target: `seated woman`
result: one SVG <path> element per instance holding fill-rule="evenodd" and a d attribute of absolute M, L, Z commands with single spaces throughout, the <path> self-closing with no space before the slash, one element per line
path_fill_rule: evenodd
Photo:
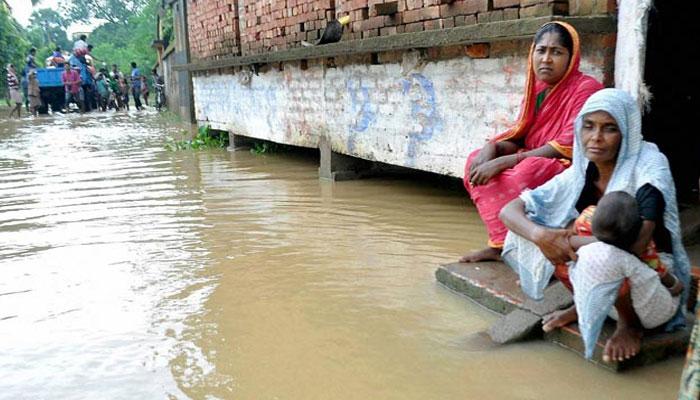
<path fill-rule="evenodd" d="M 573 136 L 573 121 L 588 97 L 603 87 L 598 81 L 579 72 L 580 56 L 579 37 L 574 28 L 563 22 L 551 22 L 542 26 L 535 36 L 528 62 L 528 76 L 521 114 L 515 127 L 489 141 L 483 148 L 470 154 L 465 167 L 464 184 L 488 230 L 488 248 L 461 257 L 460 262 L 473 262 L 499 259 L 502 246 L 507 230 L 498 217 L 501 208 L 520 194 L 523 189 L 537 187 L 563 171 L 568 167 L 571 156 Z"/>
<path fill-rule="evenodd" d="M 503 259 L 518 272 L 523 292 L 538 300 L 553 274 L 573 290 L 575 305 L 566 310 L 556 312 L 544 318 L 544 330 L 549 331 L 578 320 L 586 346 L 586 355 L 590 357 L 604 320 L 614 305 L 617 322 L 616 330 L 606 343 L 603 356 L 604 360 L 620 361 L 633 356 L 639 351 L 643 329 L 663 325 L 669 330 L 682 325 L 684 321 L 681 304 L 685 304 L 689 285 L 689 261 L 682 245 L 674 185 L 667 160 L 654 144 L 643 142 L 641 134 L 641 118 L 637 103 L 623 90 L 605 89 L 590 97 L 576 119 L 573 162 L 569 169 L 535 190 L 526 191 L 503 208 L 499 215 L 509 230 L 503 250 Z M 583 213 L 590 212 L 589 206 L 596 205 L 604 194 L 621 190 L 635 197 L 643 223 L 633 238 L 599 241 L 594 236 L 582 235 L 578 228 L 575 233 L 566 228 Z M 641 263 L 653 238 L 664 268 L 650 262 L 652 268 Z M 593 216 L 594 225 L 606 226 L 605 216 Z M 665 286 L 660 276 L 668 276 L 668 281 Z M 680 298 L 673 295 L 683 286 Z M 616 237 L 599 231 L 598 236 Z"/>

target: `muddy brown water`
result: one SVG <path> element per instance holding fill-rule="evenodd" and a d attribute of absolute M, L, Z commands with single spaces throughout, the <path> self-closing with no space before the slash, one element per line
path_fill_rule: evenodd
<path fill-rule="evenodd" d="M 182 129 L 152 112 L 125 114 L 71 115 L 0 122 L 0 399 L 508 399 L 675 398 L 683 362 L 682 357 L 617 375 L 594 366 L 552 344 L 537 341 L 496 348 L 483 334 L 497 316 L 435 284 L 435 267 L 485 243 L 485 232 L 474 209 L 461 193 L 410 180 L 378 179 L 334 183 L 318 181 L 316 160 L 297 154 L 258 155 L 220 150 L 167 152 L 164 141 Z"/>

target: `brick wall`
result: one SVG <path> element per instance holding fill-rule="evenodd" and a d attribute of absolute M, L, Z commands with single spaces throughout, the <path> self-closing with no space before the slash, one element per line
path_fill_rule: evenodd
<path fill-rule="evenodd" d="M 241 44 L 244 54 L 256 54 L 268 51 L 276 51 L 299 46 L 303 40 L 312 42 L 319 38 L 328 21 L 335 18 L 336 10 L 335 0 L 261 0 L 257 1 L 244 1 L 241 13 L 245 26 L 241 38 Z"/>
<path fill-rule="evenodd" d="M 191 54 L 194 59 L 214 59 L 242 54 L 246 55 L 287 49 L 300 46 L 302 41 L 313 42 L 320 37 L 328 21 L 347 14 L 351 21 L 344 34 L 343 40 L 353 40 L 397 34 L 516 19 L 556 15 L 587 15 L 611 13 L 615 12 L 616 0 L 338 0 L 188 0 L 188 20 Z"/>
<path fill-rule="evenodd" d="M 193 59 L 198 60 L 224 58 L 239 55 L 240 51 L 238 40 L 239 32 L 239 24 L 237 6 L 238 0 L 188 0 L 188 30 L 190 53 Z"/>
<path fill-rule="evenodd" d="M 452 27 L 517 19 L 556 15 L 588 15 L 609 13 L 615 11 L 615 0 L 397 0 L 350 0 L 342 2 L 338 8 L 339 14 L 350 15 L 352 23 L 343 39 L 350 40 L 404 33 L 448 28 Z"/>

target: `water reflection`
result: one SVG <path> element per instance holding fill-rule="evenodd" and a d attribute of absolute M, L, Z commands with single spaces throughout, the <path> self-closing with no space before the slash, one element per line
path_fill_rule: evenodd
<path fill-rule="evenodd" d="M 548 344 L 538 342 L 495 348 L 482 333 L 496 317 L 434 283 L 434 267 L 484 243 L 485 231 L 462 194 L 435 188 L 428 183 L 378 179 L 334 184 L 317 180 L 316 162 L 304 156 L 279 154 L 257 156 L 243 151 L 166 152 L 163 139 L 181 129 L 150 113 L 127 115 L 71 116 L 0 123 L 0 337 L 4 338 L 0 354 L 0 398 L 237 398 L 244 399 L 371 398 L 394 399 L 511 398 L 673 398 L 683 360 L 679 359 L 618 376 L 585 364 L 580 358 Z"/>

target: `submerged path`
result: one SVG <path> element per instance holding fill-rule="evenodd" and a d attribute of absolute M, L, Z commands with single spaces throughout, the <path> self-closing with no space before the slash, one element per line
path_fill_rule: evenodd
<path fill-rule="evenodd" d="M 497 316 L 436 284 L 433 274 L 437 265 L 455 260 L 463 251 L 483 245 L 485 232 L 464 194 L 436 188 L 426 182 L 380 179 L 334 183 L 318 181 L 316 160 L 293 154 L 256 155 L 222 150 L 168 152 L 164 140 L 182 129 L 151 112 L 144 113 L 72 115 L 10 121 L 0 119 L 0 338 L 0 399 L 35 398 L 83 399 L 189 398 L 286 399 L 414 399 L 675 398 L 678 387 L 683 358 L 617 375 L 592 366 L 576 356 L 544 341 L 494 347 L 484 333 Z"/>

